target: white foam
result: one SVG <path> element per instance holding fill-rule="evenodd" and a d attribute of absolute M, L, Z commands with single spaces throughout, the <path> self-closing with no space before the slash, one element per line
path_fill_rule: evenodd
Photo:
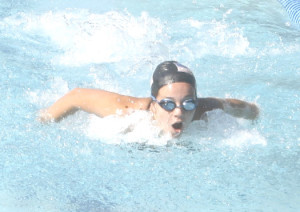
<path fill-rule="evenodd" d="M 182 21 L 181 25 L 188 25 L 193 31 L 197 32 L 193 35 L 195 39 L 188 39 L 183 42 L 177 44 L 177 48 L 184 48 L 184 46 L 189 46 L 190 55 L 194 57 L 201 57 L 204 55 L 214 55 L 226 57 L 233 57 L 238 56 L 245 55 L 252 51 L 249 46 L 249 41 L 244 35 L 243 30 L 237 27 L 234 27 L 224 21 L 219 21 L 213 20 L 209 22 L 204 22 L 196 20 L 192 18 L 187 20 Z"/>
<path fill-rule="evenodd" d="M 161 136 L 160 130 L 156 127 L 152 120 L 151 114 L 146 111 L 136 111 L 131 114 L 123 116 L 109 116 L 104 118 L 100 118 L 96 116 L 92 115 L 89 122 L 88 126 L 86 130 L 86 134 L 89 138 L 97 140 L 101 140 L 103 142 L 111 144 L 132 143 L 140 143 L 142 144 L 159 146 L 166 145 L 171 138 L 167 135 Z"/>
<path fill-rule="evenodd" d="M 147 12 L 142 12 L 140 16 L 134 16 L 126 11 L 122 12 L 113 11 L 100 14 L 94 13 L 84 9 L 68 9 L 54 12 L 50 11 L 42 14 L 24 13 L 20 13 L 5 18 L 0 21 L 0 29 L 7 32 L 3 34 L 14 38 L 23 39 L 29 38 L 31 42 L 40 42 L 31 38 L 40 37 L 48 38 L 46 40 L 40 39 L 46 42 L 50 41 L 59 50 L 52 60 L 53 65 L 59 64 L 69 66 L 79 66 L 94 63 L 112 63 L 122 61 L 152 61 L 159 62 L 169 58 L 170 53 L 173 59 L 184 58 L 185 61 L 201 58 L 206 55 L 213 55 L 232 58 L 232 57 L 248 55 L 279 55 L 285 53 L 294 53 L 298 51 L 299 47 L 295 42 L 289 42 L 281 41 L 281 37 L 265 41 L 265 49 L 259 50 L 254 47 L 255 43 L 251 46 L 248 38 L 244 31 L 240 26 L 233 22 L 228 22 L 226 16 L 230 15 L 232 11 L 228 10 L 224 15 L 223 20 L 202 21 L 192 18 L 173 23 L 180 31 L 180 35 L 170 46 L 170 38 L 172 38 L 174 32 L 169 32 L 168 29 L 160 19 L 152 17 Z"/>
<path fill-rule="evenodd" d="M 4 22 L 9 26 L 21 29 L 21 31 L 31 34 L 37 34 L 40 36 L 44 36 L 51 40 L 62 52 L 51 61 L 55 64 L 59 64 L 71 66 L 78 66 L 93 63 L 116 62 L 123 60 L 136 60 L 154 56 L 158 54 L 168 54 L 164 45 L 167 41 L 167 37 L 165 34 L 163 25 L 160 20 L 149 16 L 145 11 L 139 17 L 135 17 L 127 12 L 118 12 L 114 11 L 101 14 L 95 14 L 83 9 L 70 9 L 68 10 L 53 12 L 51 11 L 40 15 L 20 13 L 14 16 L 6 18 Z"/>
<path fill-rule="evenodd" d="M 232 147 L 236 147 L 239 148 L 247 146 L 256 145 L 266 146 L 267 144 L 267 142 L 265 138 L 261 135 L 259 133 L 257 130 L 239 130 L 235 132 L 228 138 L 223 140 L 222 143 L 226 145 L 228 145 Z"/>
<path fill-rule="evenodd" d="M 236 148 L 248 147 L 249 146 L 256 145 L 267 146 L 267 141 L 256 129 L 251 126 L 251 121 L 245 119 L 232 117 L 232 116 L 225 113 L 221 110 L 216 110 L 208 113 L 208 119 L 207 128 L 205 134 L 206 137 L 212 137 L 215 139 L 219 140 L 219 144 L 229 146 Z"/>
<path fill-rule="evenodd" d="M 179 139 L 173 139 L 167 135 L 162 136 L 159 129 L 155 125 L 149 112 L 143 111 L 136 111 L 130 115 L 122 116 L 112 116 L 101 118 L 91 115 L 88 126 L 85 131 L 86 135 L 91 139 L 94 139 L 105 143 L 112 144 L 136 143 L 149 145 L 162 146 L 169 144 L 177 144 L 187 146 L 193 143 L 201 142 L 201 144 L 209 142 L 212 145 L 228 146 L 236 148 L 241 148 L 255 145 L 266 146 L 268 141 L 255 129 L 249 127 L 250 120 L 238 119 L 226 114 L 220 110 L 213 111 L 208 114 L 208 122 L 200 121 L 191 123 L 189 128 L 182 135 Z"/>

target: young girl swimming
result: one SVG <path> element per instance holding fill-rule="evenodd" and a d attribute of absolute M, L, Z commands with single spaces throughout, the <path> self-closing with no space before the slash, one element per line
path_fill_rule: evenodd
<path fill-rule="evenodd" d="M 143 110 L 150 111 L 153 118 L 162 131 L 169 134 L 173 137 L 179 137 L 192 121 L 202 119 L 204 114 L 208 111 L 216 109 L 222 109 L 227 113 L 236 117 L 240 117 L 248 119 L 256 119 L 259 114 L 259 109 L 255 104 L 236 99 L 206 98 L 197 98 L 196 83 L 195 77 L 190 69 L 183 65 L 175 61 L 165 61 L 157 66 L 153 74 L 151 88 L 151 97 L 141 98 L 127 96 L 103 90 L 94 89 L 78 88 L 71 91 L 57 101 L 51 106 L 40 113 L 40 120 L 43 122 L 54 121 L 58 121 L 67 116 L 79 110 L 81 110 L 103 117 L 110 115 L 125 115 L 131 113 L 136 110 Z"/>

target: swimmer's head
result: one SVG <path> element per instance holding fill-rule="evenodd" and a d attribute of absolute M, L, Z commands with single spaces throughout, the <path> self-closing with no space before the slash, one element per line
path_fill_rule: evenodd
<path fill-rule="evenodd" d="M 155 97 L 157 97 L 157 96 L 159 89 L 165 85 L 168 85 L 177 82 L 184 82 L 190 84 L 196 91 L 196 81 L 194 76 L 191 70 L 185 66 L 175 61 L 166 61 L 158 65 L 153 74 L 151 86 L 151 95 Z"/>
<path fill-rule="evenodd" d="M 186 129 L 189 124 L 193 119 L 197 104 L 196 87 L 196 83 L 195 78 L 191 71 L 186 67 L 174 61 L 167 61 L 158 65 L 153 75 L 151 89 L 151 93 L 153 101 L 150 106 L 150 109 L 157 124 L 164 132 L 169 134 L 173 137 L 177 137 Z"/>

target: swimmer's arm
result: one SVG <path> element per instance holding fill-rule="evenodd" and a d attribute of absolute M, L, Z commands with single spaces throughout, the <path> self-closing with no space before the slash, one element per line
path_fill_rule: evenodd
<path fill-rule="evenodd" d="M 208 111 L 210 111 L 216 109 L 221 109 L 225 112 L 233 116 L 253 120 L 259 117 L 259 109 L 256 104 L 247 102 L 242 100 L 226 98 L 225 99 L 215 98 L 198 98 L 198 105 L 197 109 L 195 113 L 194 120 L 196 119 L 200 119 L 202 114 L 203 114 Z"/>
<path fill-rule="evenodd" d="M 247 102 L 242 100 L 234 99 L 220 99 L 218 100 L 222 102 L 224 112 L 225 112 L 233 116 L 253 120 L 258 118 L 259 114 L 259 109 L 257 105 L 253 103 Z"/>
<path fill-rule="evenodd" d="M 58 121 L 67 116 L 79 110 L 94 114 L 98 116 L 102 117 L 115 114 L 126 114 L 133 110 L 139 109 L 143 110 L 148 108 L 147 103 L 151 101 L 150 98 L 138 98 L 127 96 L 122 95 L 115 93 L 96 89 L 92 89 L 76 88 L 68 93 L 64 96 L 58 100 L 51 106 L 41 112 L 39 118 L 41 122 Z"/>

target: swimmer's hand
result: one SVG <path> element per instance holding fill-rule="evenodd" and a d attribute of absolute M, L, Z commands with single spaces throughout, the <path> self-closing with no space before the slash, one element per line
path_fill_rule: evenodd
<path fill-rule="evenodd" d="M 55 120 L 53 116 L 46 110 L 48 109 L 43 109 L 39 111 L 37 116 L 37 120 L 42 123 L 54 122 Z"/>

